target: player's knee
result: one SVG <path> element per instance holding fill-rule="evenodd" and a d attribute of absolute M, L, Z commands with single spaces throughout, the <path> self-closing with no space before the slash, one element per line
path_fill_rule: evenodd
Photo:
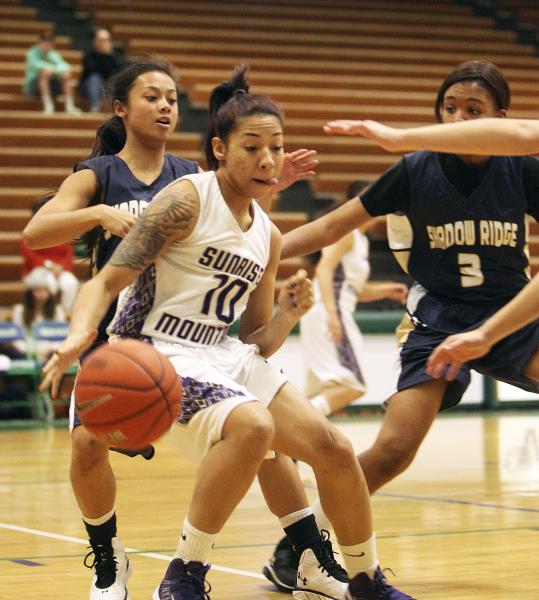
<path fill-rule="evenodd" d="M 255 445 L 259 444 L 265 448 L 269 448 L 272 444 L 275 432 L 274 422 L 269 412 L 265 411 L 266 412 L 260 412 L 250 424 L 247 432 L 246 433 L 246 437 L 248 437 L 247 443 Z"/>
<path fill-rule="evenodd" d="M 383 443 L 377 445 L 378 450 L 377 459 L 378 469 L 387 475 L 395 476 L 397 474 L 402 472 L 410 465 L 414 458 L 418 449 L 418 445 L 413 439 L 406 436 L 397 435 L 384 439 Z"/>
<path fill-rule="evenodd" d="M 71 459 L 72 467 L 77 468 L 81 473 L 86 473 L 98 467 L 108 460 L 108 448 L 93 437 L 81 427 L 77 427 L 72 434 L 72 454 Z"/>
<path fill-rule="evenodd" d="M 316 457 L 321 460 L 324 460 L 329 468 L 333 468 L 336 463 L 342 467 L 355 461 L 355 457 L 352 445 L 348 438 L 338 430 L 331 425 L 324 433 L 316 437 L 317 442 Z"/>
<path fill-rule="evenodd" d="M 233 440 L 236 445 L 240 447 L 244 456 L 251 455 L 256 459 L 259 455 L 263 457 L 272 444 L 275 432 L 274 424 L 272 416 L 263 406 L 254 403 L 244 404 L 244 410 L 235 411 L 233 423 L 229 423 L 228 432 L 228 437 Z"/>

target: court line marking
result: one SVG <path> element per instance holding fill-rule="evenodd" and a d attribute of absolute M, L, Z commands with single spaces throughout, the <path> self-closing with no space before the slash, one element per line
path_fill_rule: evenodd
<path fill-rule="evenodd" d="M 466 505 L 485 508 L 492 508 L 505 510 L 509 511 L 524 512 L 539 513 L 539 509 L 536 509 L 524 507 L 516 507 L 500 504 L 462 500 L 438 497 L 420 496 L 403 494 L 376 492 L 375 496 L 393 498 L 405 499 L 441 503 L 462 505 Z"/>
<path fill-rule="evenodd" d="M 33 529 L 11 524 L 0 522 L 0 528 L 43 537 L 89 546 L 88 540 L 80 538 Z M 244 570 L 226 567 L 212 564 L 211 568 L 217 571 L 259 579 L 267 581 L 265 577 L 261 574 L 256 573 Z M 137 555 L 164 561 L 170 561 L 173 557 L 158 553 L 150 552 L 143 552 L 134 548 L 126 547 L 125 550 L 129 553 L 136 553 Z"/>

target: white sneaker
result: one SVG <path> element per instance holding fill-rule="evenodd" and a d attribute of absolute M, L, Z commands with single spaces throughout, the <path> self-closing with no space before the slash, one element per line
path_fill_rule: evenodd
<path fill-rule="evenodd" d="M 346 571 L 335 561 L 329 536 L 323 538 L 323 542 L 318 547 L 305 549 L 302 554 L 299 563 L 296 584 L 293 594 L 295 600 L 344 600 L 348 587 L 349 580 Z"/>
<path fill-rule="evenodd" d="M 125 549 L 119 538 L 115 537 L 112 540 L 112 553 L 100 546 L 94 548 L 88 556 L 94 554 L 94 560 L 92 564 L 87 566 L 95 569 L 89 595 L 89 600 L 129 600 L 129 595 L 127 589 L 127 581 L 131 574 L 131 565 L 129 560 L 125 553 Z"/>

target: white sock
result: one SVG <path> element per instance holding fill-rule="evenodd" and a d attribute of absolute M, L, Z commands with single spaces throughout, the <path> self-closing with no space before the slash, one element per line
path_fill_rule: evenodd
<path fill-rule="evenodd" d="M 83 515 L 82 514 L 83 521 L 93 526 L 98 526 L 103 524 L 107 522 L 115 513 L 115 507 L 111 511 L 97 518 L 89 518 Z"/>
<path fill-rule="evenodd" d="M 319 410 L 324 416 L 328 416 L 333 412 L 327 400 L 323 394 L 319 394 L 309 399 L 312 405 Z"/>
<path fill-rule="evenodd" d="M 79 110 L 75 105 L 71 96 L 66 96 L 65 101 L 65 111 L 68 112 L 79 112 Z"/>
<path fill-rule="evenodd" d="M 49 94 L 46 94 L 42 96 L 43 109 L 44 112 L 49 113 L 53 113 L 55 109 L 53 100 Z"/>
<path fill-rule="evenodd" d="M 325 529 L 324 530 L 330 531 L 332 526 L 329 520 L 324 513 L 319 500 L 317 500 L 312 507 L 313 512 L 315 516 L 316 522 L 319 530 Z"/>
<path fill-rule="evenodd" d="M 197 561 L 205 564 L 209 564 L 209 556 L 214 544 L 216 538 L 218 534 L 209 534 L 199 530 L 192 526 L 186 517 L 183 524 L 182 531 L 174 558 L 181 558 L 184 562 Z"/>
<path fill-rule="evenodd" d="M 314 513 L 311 507 L 305 508 L 290 514 L 283 517 L 279 518 L 280 523 L 283 529 L 284 529 L 310 515 Z"/>
<path fill-rule="evenodd" d="M 372 579 L 379 564 L 377 556 L 375 532 L 374 531 L 370 538 L 364 542 L 349 546 L 340 545 L 340 547 L 345 565 L 351 579 L 357 574 L 363 572 L 367 574 Z"/>

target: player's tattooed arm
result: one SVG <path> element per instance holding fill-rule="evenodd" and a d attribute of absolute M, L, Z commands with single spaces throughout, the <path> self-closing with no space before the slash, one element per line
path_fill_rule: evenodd
<path fill-rule="evenodd" d="M 156 196 L 126 237 L 120 244 L 114 253 L 110 261 L 111 266 L 126 267 L 137 270 L 145 270 L 171 244 L 186 237 L 191 233 L 197 218 L 199 210 L 199 198 L 189 182 L 179 182 L 168 187 Z"/>

